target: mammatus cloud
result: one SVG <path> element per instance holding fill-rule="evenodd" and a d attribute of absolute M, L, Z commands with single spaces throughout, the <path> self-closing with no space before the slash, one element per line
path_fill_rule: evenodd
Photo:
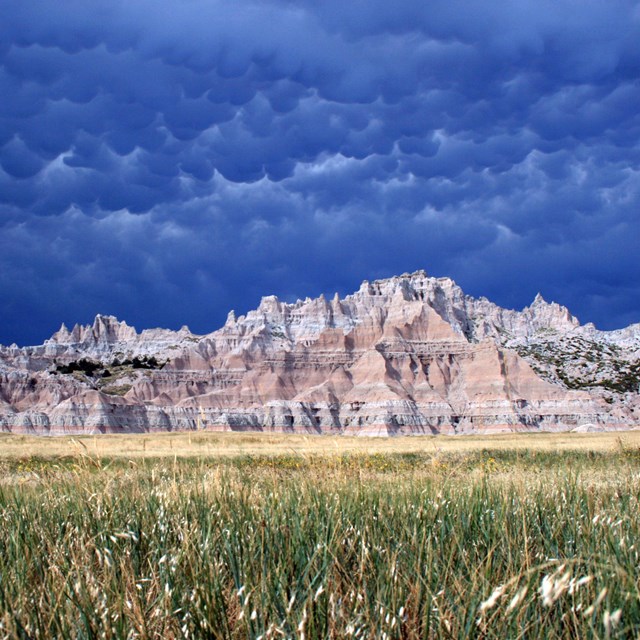
<path fill-rule="evenodd" d="M 86 320 L 97 312 L 116 313 L 140 325 L 191 323 L 196 331 L 218 327 L 230 307 L 245 311 L 264 293 L 292 296 L 351 290 L 359 280 L 419 268 L 456 278 L 471 293 L 491 296 L 503 304 L 522 306 L 539 290 L 604 328 L 640 320 L 638 252 L 640 187 L 640 12 L 633 2 L 544 3 L 398 2 L 215 2 L 20 2 L 6 1 L 0 27 L 0 275 L 5 334 L 0 340 L 40 341 L 60 321 Z"/>

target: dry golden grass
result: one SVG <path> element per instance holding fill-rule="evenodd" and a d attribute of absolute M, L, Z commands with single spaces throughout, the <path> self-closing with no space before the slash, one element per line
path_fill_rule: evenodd
<path fill-rule="evenodd" d="M 100 458 L 217 457 L 295 454 L 306 455 L 413 453 L 462 453 L 483 450 L 581 451 L 607 452 L 624 447 L 640 448 L 640 431 L 596 433 L 527 433 L 471 436 L 423 436 L 388 438 L 364 438 L 341 436 L 311 436 L 274 433 L 194 432 L 58 437 L 53 438 L 6 434 L 0 434 L 0 459 L 9 460 L 32 456 L 47 458 L 83 454 Z"/>

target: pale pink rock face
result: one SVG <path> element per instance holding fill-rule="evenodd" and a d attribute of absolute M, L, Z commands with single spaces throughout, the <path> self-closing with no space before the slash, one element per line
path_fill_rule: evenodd
<path fill-rule="evenodd" d="M 603 377 L 639 363 L 640 327 L 636 325 L 617 332 L 599 332 L 591 325 L 582 326 L 565 308 L 537 297 L 524 311 L 503 310 L 487 300 L 467 297 L 452 280 L 416 273 L 365 284 L 345 300 L 320 298 L 287 304 L 272 296 L 264 298 L 257 309 L 237 319 L 232 311 L 222 329 L 204 336 L 193 335 L 185 326 L 178 332 L 157 329 L 140 332 L 110 316 L 98 316 L 92 326 L 62 327 L 41 347 L 0 347 L 0 430 L 46 434 L 193 429 L 273 430 L 364 435 L 485 433 L 511 431 L 631 428 L 638 422 L 638 388 L 614 388 L 618 381 Z M 84 358 L 97 364 L 94 372 L 59 370 Z"/>

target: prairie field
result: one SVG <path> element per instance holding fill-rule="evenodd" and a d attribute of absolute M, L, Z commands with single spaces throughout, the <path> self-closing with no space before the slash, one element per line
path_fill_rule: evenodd
<path fill-rule="evenodd" d="M 577 450 L 602 452 L 617 449 L 621 446 L 640 447 L 640 429 L 629 431 L 590 433 L 514 433 L 466 436 L 419 436 L 388 438 L 384 437 L 314 436 L 274 433 L 246 432 L 164 432 L 141 434 L 88 436 L 48 437 L 6 434 L 0 433 L 0 460 L 33 457 L 55 458 L 63 456 L 89 456 L 99 458 L 125 457 L 129 459 L 164 457 L 196 458 L 201 457 L 235 457 L 247 455 L 280 455 L 284 453 L 303 455 L 329 455 L 359 453 L 411 453 L 432 454 L 440 452 L 468 452 L 480 450 L 521 450 L 546 451 Z"/>
<path fill-rule="evenodd" d="M 0 638 L 588 638 L 638 638 L 640 633 L 640 441 L 638 431 L 618 434 L 550 434 L 457 438 L 350 439 L 256 434 L 176 434 L 43 439 L 0 435 Z"/>

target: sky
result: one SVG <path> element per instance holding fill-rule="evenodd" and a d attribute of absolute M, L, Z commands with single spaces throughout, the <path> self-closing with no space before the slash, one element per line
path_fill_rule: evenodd
<path fill-rule="evenodd" d="M 640 321 L 640 3 L 615 0 L 348 0 L 226 0 L 3 0 L 0 6 L 0 343 L 37 344 L 62 324 L 89 323 L 97 313 L 115 315 L 140 329 L 188 325 L 197 334 L 221 327 L 230 309 L 241 315 L 272 293 L 286 301 L 355 291 L 361 282 L 424 268 L 429 275 L 452 277 L 468 294 L 487 297 L 506 308 L 523 308 L 538 292 L 605 330 Z"/>

